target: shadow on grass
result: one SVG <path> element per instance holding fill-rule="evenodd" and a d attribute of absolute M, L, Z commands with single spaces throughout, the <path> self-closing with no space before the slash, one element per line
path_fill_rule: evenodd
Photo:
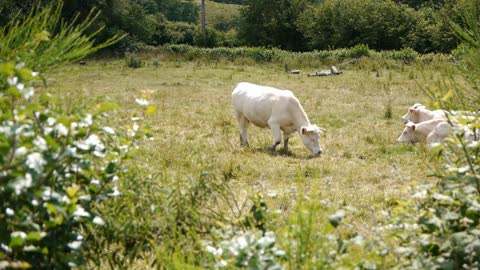
<path fill-rule="evenodd" d="M 281 148 L 280 148 L 276 150 L 272 150 L 268 147 L 254 147 L 256 148 L 251 147 L 242 148 L 245 150 L 243 151 L 248 151 L 252 153 L 260 153 L 267 154 L 274 157 L 286 157 L 303 160 L 312 159 L 321 157 L 321 155 L 313 155 L 311 154 L 306 156 L 302 155 L 298 155 L 289 150 L 290 151 L 285 151 L 285 149 Z"/>

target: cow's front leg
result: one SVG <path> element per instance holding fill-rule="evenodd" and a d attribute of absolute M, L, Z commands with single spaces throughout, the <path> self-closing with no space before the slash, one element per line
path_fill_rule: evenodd
<path fill-rule="evenodd" d="M 288 147 L 289 135 L 291 134 L 285 134 L 284 132 L 284 151 L 287 152 L 288 152 Z"/>
<path fill-rule="evenodd" d="M 268 122 L 268 123 L 272 131 L 272 132 L 274 139 L 274 143 L 268 148 L 271 150 L 275 150 L 278 144 L 279 145 L 281 141 L 281 130 L 279 125 L 271 121 Z"/>

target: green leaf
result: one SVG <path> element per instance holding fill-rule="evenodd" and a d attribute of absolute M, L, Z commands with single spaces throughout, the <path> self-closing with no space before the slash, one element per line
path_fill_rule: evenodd
<path fill-rule="evenodd" d="M 146 109 L 146 113 L 147 115 L 156 114 L 157 112 L 157 107 L 153 105 L 148 105 Z"/>
<path fill-rule="evenodd" d="M 21 247 L 25 244 L 25 240 L 21 237 L 11 237 L 9 245 L 9 247 L 13 249 Z"/>
<path fill-rule="evenodd" d="M 15 68 L 16 64 L 13 62 L 8 62 L 4 63 L 0 63 L 0 74 L 3 74 L 7 76 L 13 76 L 15 73 Z"/>
<path fill-rule="evenodd" d="M 48 136 L 48 135 L 44 137 L 45 140 L 51 149 L 54 151 L 58 150 L 60 146 L 58 144 L 56 140 L 50 136 Z"/>
<path fill-rule="evenodd" d="M 31 232 L 27 234 L 26 240 L 29 241 L 40 241 L 41 239 L 41 237 L 40 232 Z"/>
<path fill-rule="evenodd" d="M 35 34 L 33 38 L 35 39 L 33 40 L 40 41 L 48 41 L 50 40 L 49 35 L 50 37 L 50 33 L 47 31 L 45 30 Z"/>
<path fill-rule="evenodd" d="M 69 187 L 65 190 L 69 198 L 74 198 L 77 192 L 80 190 L 80 186 L 75 184 L 70 187 Z"/>
<path fill-rule="evenodd" d="M 120 107 L 117 103 L 111 102 L 103 102 L 105 103 L 97 104 L 96 114 L 100 114 L 107 111 L 111 111 L 119 109 Z"/>
<path fill-rule="evenodd" d="M 17 76 L 19 77 L 21 81 L 29 81 L 33 79 L 35 79 L 34 78 L 32 74 L 32 70 L 27 68 L 20 68 L 22 69 L 17 69 L 16 72 Z"/>

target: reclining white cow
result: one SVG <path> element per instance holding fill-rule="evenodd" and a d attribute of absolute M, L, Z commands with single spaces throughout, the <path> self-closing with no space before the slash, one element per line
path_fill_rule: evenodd
<path fill-rule="evenodd" d="M 425 121 L 418 123 L 414 123 L 410 121 L 405 124 L 405 128 L 400 136 L 397 140 L 399 142 L 408 142 L 412 143 L 421 142 L 425 142 L 429 144 L 442 142 L 448 135 L 450 131 L 451 127 L 448 122 L 443 119 L 439 118 Z"/>
<path fill-rule="evenodd" d="M 314 154 L 320 154 L 322 151 L 319 136 L 321 129 L 315 125 L 311 124 L 299 101 L 290 90 L 281 90 L 270 87 L 257 85 L 245 82 L 240 82 L 234 89 L 232 93 L 232 100 L 235 116 L 238 122 L 240 134 L 240 141 L 241 145 L 248 145 L 247 131 L 249 123 L 262 128 L 270 127 L 274 138 L 274 142 L 270 147 L 273 151 L 281 141 L 281 131 L 283 131 L 284 143 L 284 149 L 288 152 L 288 141 L 291 133 L 298 131 L 304 145 Z"/>
<path fill-rule="evenodd" d="M 424 105 L 417 103 L 412 106 L 408 108 L 407 112 L 403 117 L 402 115 L 402 120 L 405 124 L 408 122 L 418 123 L 429 120 L 434 119 L 440 118 L 446 120 L 446 118 L 445 114 L 443 110 L 432 110 L 434 111 L 427 109 Z"/>

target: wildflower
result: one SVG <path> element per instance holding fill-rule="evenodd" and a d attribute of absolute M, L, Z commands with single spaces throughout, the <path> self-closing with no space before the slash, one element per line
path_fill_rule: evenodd
<path fill-rule="evenodd" d="M 139 105 L 143 106 L 147 106 L 149 105 L 149 101 L 145 99 L 141 99 L 137 98 L 135 100 Z"/>

